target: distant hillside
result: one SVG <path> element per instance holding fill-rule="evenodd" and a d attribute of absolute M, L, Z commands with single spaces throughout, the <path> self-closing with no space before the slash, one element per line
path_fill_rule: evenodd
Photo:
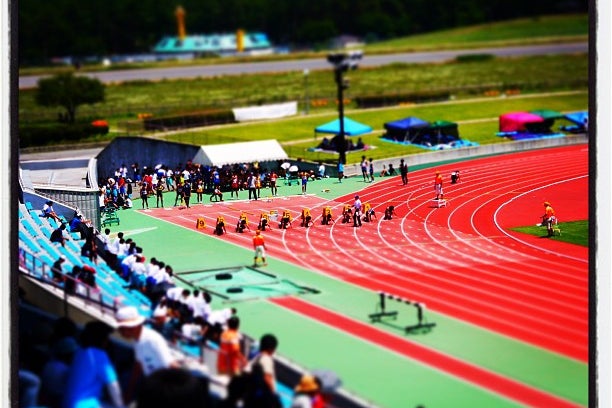
<path fill-rule="evenodd" d="M 411 1 L 399 0 L 294 0 L 288 1 L 266 0 L 182 0 L 180 4 L 186 12 L 184 19 L 187 34 L 233 32 L 238 29 L 266 32 L 273 43 L 290 46 L 323 48 L 334 36 L 349 34 L 371 41 L 394 38 L 494 21 L 501 21 L 525 17 L 573 12 L 586 14 L 588 2 L 577 0 L 516 0 L 509 2 L 482 0 L 415 0 Z M 21 66 L 45 63 L 53 56 L 75 56 L 79 57 L 146 52 L 164 35 L 174 35 L 178 32 L 175 10 L 178 3 L 153 0 L 123 0 L 119 1 L 91 0 L 86 1 L 64 0 L 47 1 L 31 0 L 19 2 L 17 16 L 19 60 Z"/>

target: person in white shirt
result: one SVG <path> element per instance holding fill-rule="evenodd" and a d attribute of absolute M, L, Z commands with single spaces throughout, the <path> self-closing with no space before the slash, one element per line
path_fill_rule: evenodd
<path fill-rule="evenodd" d="M 131 401 L 134 394 L 136 384 L 140 377 L 147 376 L 160 369 L 169 368 L 180 368 L 180 363 L 173 355 L 167 342 L 160 333 L 144 325 L 146 318 L 139 314 L 138 310 L 132 306 L 127 306 L 119 309 L 115 316 L 117 329 L 121 336 L 134 342 L 134 349 L 136 362 L 125 396 L 127 401 Z"/>

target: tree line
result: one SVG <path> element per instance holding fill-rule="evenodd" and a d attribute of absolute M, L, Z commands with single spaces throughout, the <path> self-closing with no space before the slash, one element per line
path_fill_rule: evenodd
<path fill-rule="evenodd" d="M 18 58 L 20 65 L 46 64 L 53 56 L 75 56 L 80 57 L 148 52 L 164 35 L 177 35 L 175 11 L 179 3 L 186 11 L 185 19 L 187 34 L 203 34 L 233 32 L 239 28 L 267 33 L 273 44 L 294 47 L 321 46 L 337 35 L 346 34 L 358 36 L 368 41 L 373 41 L 486 22 L 538 15 L 587 11 L 587 0 L 515 0 L 511 2 L 483 0 L 280 0 L 182 0 L 178 3 L 154 0 L 57 0 L 53 1 L 31 0 L 18 2 Z"/>

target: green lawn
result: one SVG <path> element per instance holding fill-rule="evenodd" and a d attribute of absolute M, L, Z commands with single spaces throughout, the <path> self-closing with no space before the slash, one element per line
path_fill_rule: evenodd
<path fill-rule="evenodd" d="M 557 224 L 561 231 L 561 235 L 556 235 L 550 239 L 557 240 L 588 247 L 589 235 L 589 228 L 588 221 L 583 221 L 565 222 Z M 521 227 L 512 228 L 511 230 L 537 236 L 542 236 L 546 235 L 546 230 L 544 227 L 532 226 L 527 226 Z"/>
<path fill-rule="evenodd" d="M 499 97 L 460 101 L 368 110 L 347 110 L 346 116 L 373 127 L 374 133 L 362 136 L 363 143 L 377 147 L 366 153 L 375 160 L 387 157 L 394 157 L 424 152 L 424 150 L 413 146 L 405 146 L 387 142 L 381 139 L 384 123 L 409 116 L 414 116 L 430 121 L 443 119 L 458 122 L 460 136 L 464 139 L 481 144 L 506 143 L 505 139 L 495 136 L 499 129 L 498 118 L 500 114 L 513 111 L 526 111 L 544 108 L 565 112 L 584 110 L 588 108 L 588 93 L 584 91 L 505 98 Z M 288 119 L 255 123 L 220 126 L 164 136 L 165 140 L 175 141 L 192 144 L 212 144 L 238 140 L 242 141 L 272 139 L 279 140 L 290 157 L 300 157 L 306 160 L 314 161 L 337 162 L 337 155 L 314 152 L 308 152 L 308 148 L 316 146 L 321 140 L 321 134 L 315 141 L 314 128 L 338 117 L 336 113 L 330 114 L 303 116 Z M 363 152 L 347 153 L 347 163 L 358 163 Z M 555 123 L 556 127 L 567 123 L 563 119 Z"/>

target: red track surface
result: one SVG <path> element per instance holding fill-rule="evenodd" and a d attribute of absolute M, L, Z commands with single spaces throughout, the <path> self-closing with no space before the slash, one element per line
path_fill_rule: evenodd
<path fill-rule="evenodd" d="M 223 214 L 230 228 L 236 223 L 240 209 L 249 211 L 252 226 L 257 220 L 261 211 L 290 209 L 296 218 L 303 207 L 309 207 L 315 219 L 315 227 L 300 228 L 297 221 L 289 230 L 275 230 L 265 233 L 269 256 L 282 259 L 374 291 L 381 291 L 426 303 L 428 308 L 583 362 L 588 362 L 588 249 L 560 242 L 509 232 L 508 227 L 536 224 L 543 210 L 542 201 L 550 200 L 562 221 L 588 219 L 588 146 L 580 145 L 492 157 L 437 167 L 445 177 L 445 196 L 448 200 L 447 208 L 432 207 L 434 173 L 433 169 L 411 172 L 409 186 L 402 186 L 399 177 L 381 179 L 359 192 L 362 201 L 371 203 L 380 218 L 359 228 L 338 222 L 330 226 L 322 226 L 318 218 L 324 205 L 332 205 L 337 220 L 344 204 L 353 202 L 353 194 L 329 202 L 313 196 L 278 198 L 273 201 L 239 202 L 211 207 L 197 206 L 171 216 L 171 221 L 193 228 L 195 217 L 206 217 L 208 224 L 213 224 L 217 215 Z M 251 234 L 229 233 L 220 238 L 251 248 Z M 384 207 L 395 204 L 397 216 L 392 220 L 381 220 Z M 449 176 L 452 170 L 461 170 L 461 182 L 451 186 Z M 168 213 L 161 214 L 152 209 L 153 214 L 168 219 Z"/>

